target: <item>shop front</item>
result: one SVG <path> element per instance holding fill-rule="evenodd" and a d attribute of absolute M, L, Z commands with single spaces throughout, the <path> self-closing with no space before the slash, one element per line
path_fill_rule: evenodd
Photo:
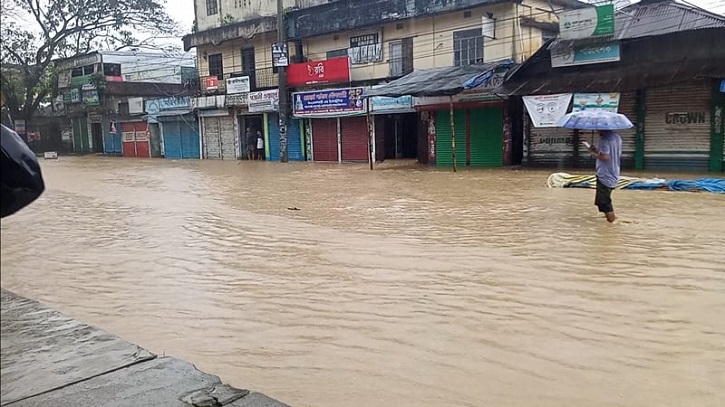
<path fill-rule="evenodd" d="M 342 162 L 367 162 L 369 158 L 370 135 L 363 96 L 364 91 L 362 87 L 335 89 L 293 93 L 293 110 L 295 118 L 306 119 L 311 135 L 311 153 L 313 161 Z"/>
<path fill-rule="evenodd" d="M 126 121 L 121 123 L 122 145 L 122 157 L 151 158 L 150 138 L 148 124 L 143 121 Z"/>
<path fill-rule="evenodd" d="M 486 95 L 474 96 L 460 94 L 453 98 L 453 111 L 449 97 L 422 97 L 414 98 L 414 105 L 416 109 L 427 113 L 429 123 L 433 122 L 435 127 L 434 142 L 429 139 L 429 157 L 440 167 L 449 167 L 453 165 L 453 145 L 452 140 L 455 132 L 455 160 L 457 166 L 480 167 L 502 167 L 504 160 L 504 122 L 505 102 Z M 432 134 L 428 130 L 428 137 Z"/>
<path fill-rule="evenodd" d="M 279 103 L 279 93 L 278 89 L 253 92 L 249 94 L 249 112 L 263 115 L 261 120 L 265 125 L 265 147 L 266 159 L 272 161 L 280 161 L 280 156 L 281 148 L 280 144 Z M 289 161 L 305 161 L 304 140 L 304 134 L 302 131 L 301 120 L 291 117 L 288 122 L 287 135 L 287 153 Z"/>
<path fill-rule="evenodd" d="M 426 133 L 418 131 L 422 126 L 419 116 L 413 107 L 413 100 L 412 96 L 391 97 L 378 96 L 370 98 L 370 107 L 373 118 L 373 128 L 375 143 L 376 161 L 381 162 L 387 159 L 415 159 L 422 163 L 426 162 L 426 150 L 419 148 L 421 144 L 425 146 L 426 142 Z"/>
<path fill-rule="evenodd" d="M 192 108 L 197 109 L 201 132 L 201 156 L 205 159 L 214 159 L 233 160 L 238 157 L 239 147 L 237 133 L 235 129 L 235 116 L 231 114 L 229 109 L 226 104 L 224 95 L 209 96 L 192 99 Z"/>
<path fill-rule="evenodd" d="M 190 98 L 186 97 L 169 97 L 167 98 L 154 99 L 145 101 L 145 109 L 150 126 L 157 124 L 160 135 L 163 157 L 170 159 L 201 159 L 201 142 L 199 132 L 199 125 L 196 115 L 192 114 Z"/>
<path fill-rule="evenodd" d="M 663 171 L 689 171 L 706 172 L 710 164 L 712 119 L 711 102 L 713 86 L 711 81 L 702 80 L 681 83 L 663 87 L 652 88 L 645 91 L 644 150 L 644 169 Z"/>

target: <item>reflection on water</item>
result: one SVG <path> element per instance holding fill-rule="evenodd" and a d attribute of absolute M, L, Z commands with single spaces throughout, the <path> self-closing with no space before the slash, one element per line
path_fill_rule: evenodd
<path fill-rule="evenodd" d="M 260 390 L 295 406 L 721 406 L 725 400 L 725 202 L 723 197 L 710 194 L 622 191 L 613 197 L 623 223 L 608 226 L 594 211 L 592 190 L 545 189 L 546 173 L 510 171 L 446 172 L 389 164 L 371 173 L 365 165 L 338 165 L 64 158 L 57 162 L 43 162 L 49 190 L 35 205 L 2 222 L 2 287 L 33 297 L 157 352 L 182 357 L 238 386 Z"/>

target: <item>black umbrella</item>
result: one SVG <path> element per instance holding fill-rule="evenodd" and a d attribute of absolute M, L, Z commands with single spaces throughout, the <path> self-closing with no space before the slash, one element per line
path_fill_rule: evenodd
<path fill-rule="evenodd" d="M 26 206 L 38 198 L 44 190 L 44 182 L 38 161 L 35 155 L 16 132 L 3 125 L 0 140 L 1 147 L 0 164 L 0 217 L 5 217 L 14 213 Z"/>

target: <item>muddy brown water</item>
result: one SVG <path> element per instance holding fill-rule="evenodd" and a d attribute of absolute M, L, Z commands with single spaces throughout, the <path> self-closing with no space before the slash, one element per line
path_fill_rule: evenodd
<path fill-rule="evenodd" d="M 365 165 L 144 160 L 64 157 L 42 163 L 48 190 L 38 202 L 2 222 L 2 287 L 47 303 L 72 316 L 115 333 L 154 352 L 183 358 L 239 387 L 252 388 L 296 406 L 722 406 L 725 399 L 725 197 L 712 194 L 618 191 L 613 196 L 622 222 L 610 227 L 595 213 L 592 190 L 546 189 L 547 172 L 497 171 L 446 172 L 390 163 L 371 173 Z"/>

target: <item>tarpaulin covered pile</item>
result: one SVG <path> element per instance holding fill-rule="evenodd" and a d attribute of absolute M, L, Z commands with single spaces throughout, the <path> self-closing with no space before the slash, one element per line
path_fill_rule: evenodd
<path fill-rule="evenodd" d="M 703 178 L 692 180 L 670 180 L 655 178 L 621 177 L 615 189 L 646 190 L 663 190 L 674 191 L 707 192 L 725 194 L 725 178 Z M 547 186 L 551 188 L 596 188 L 596 176 L 592 175 L 572 175 L 565 173 L 552 173 L 547 180 Z"/>

